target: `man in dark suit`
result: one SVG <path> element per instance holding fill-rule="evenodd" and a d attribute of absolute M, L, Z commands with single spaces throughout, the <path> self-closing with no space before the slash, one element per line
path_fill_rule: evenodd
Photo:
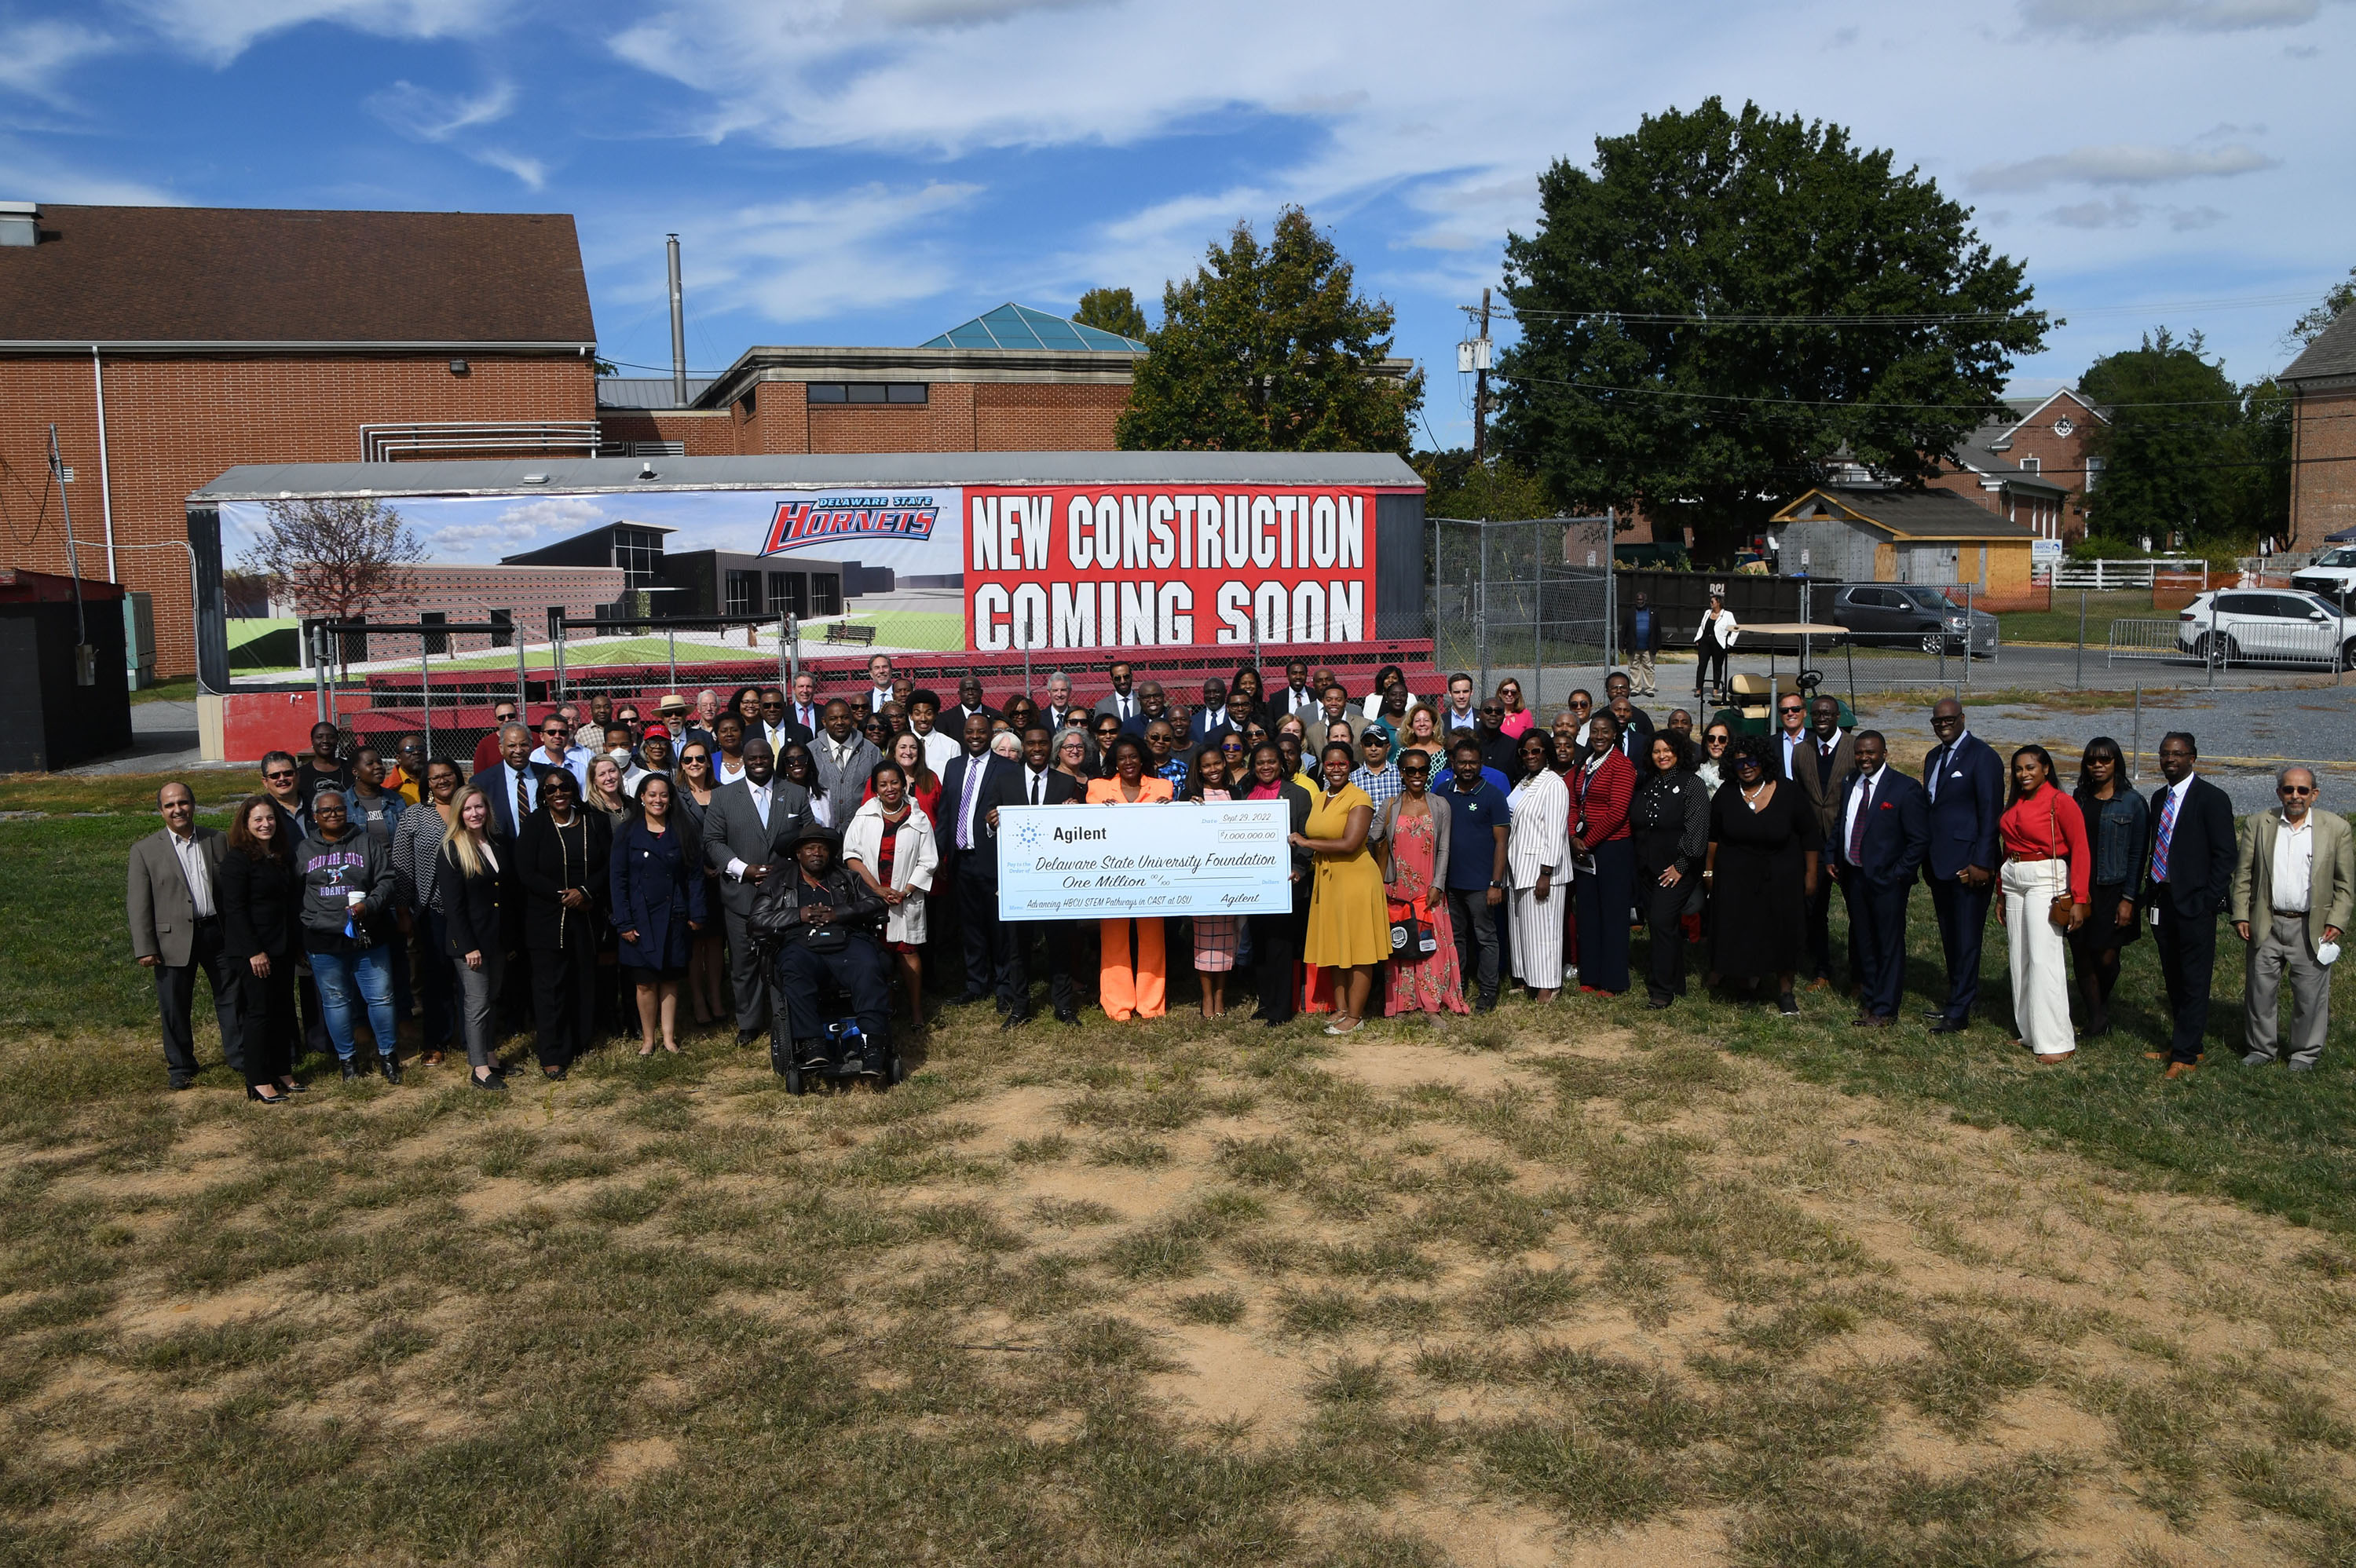
<path fill-rule="evenodd" d="M 938 725 L 953 736 L 962 737 L 968 719 L 977 716 L 993 723 L 1002 716 L 999 710 L 988 706 L 980 678 L 969 674 L 960 677 L 958 684 L 958 703 L 939 715 Z"/>
<path fill-rule="evenodd" d="M 540 771 L 531 765 L 532 734 L 523 724 L 517 722 L 503 726 L 498 736 L 501 761 L 474 776 L 468 784 L 485 789 L 493 808 L 496 834 L 509 843 L 517 841 L 521 823 L 538 805 Z"/>
<path fill-rule="evenodd" d="M 796 743 L 809 744 L 815 738 L 815 731 L 806 728 L 797 720 L 782 688 L 765 688 L 760 694 L 761 718 L 758 733 L 768 743 L 773 758 L 782 755 L 787 746 Z"/>
<path fill-rule="evenodd" d="M 1121 731 L 1143 739 L 1154 720 L 1169 719 L 1170 715 L 1165 688 L 1159 682 L 1147 681 L 1137 684 L 1138 711 L 1121 723 Z"/>
<path fill-rule="evenodd" d="M 1895 1023 L 1903 985 L 1906 915 L 1912 885 L 1922 864 L 1930 837 L 1928 800 L 1921 784 L 1887 765 L 1886 741 L 1878 731 L 1862 731 L 1854 737 L 1855 769 L 1843 791 L 1835 842 L 1827 845 L 1827 858 L 1843 887 L 1858 944 L 1862 985 L 1857 1027 L 1888 1027 Z"/>
<path fill-rule="evenodd" d="M 1079 782 L 1052 765 L 1052 734 L 1044 728 L 1033 727 L 1023 735 L 1023 755 L 1020 767 L 993 769 L 986 783 L 984 823 L 988 847 L 976 857 L 989 862 L 989 885 L 993 900 L 997 892 L 996 855 L 999 808 L 1012 805 L 1055 805 L 1079 803 L 1084 794 Z M 1006 962 L 1006 982 L 1013 1000 L 1003 1027 L 1012 1029 L 1030 1019 L 1029 979 L 1030 949 L 1034 940 L 1044 939 L 1053 1014 L 1059 1022 L 1076 1026 L 1079 1022 L 1072 970 L 1076 933 L 1071 921 L 1001 923 Z"/>
<path fill-rule="evenodd" d="M 954 878 L 966 976 L 958 1004 L 980 1002 L 995 990 L 1001 1010 L 1012 1019 L 1016 1007 L 1004 933 L 997 917 L 995 847 L 988 823 L 995 774 L 1017 771 L 1018 766 L 991 751 L 991 721 L 977 715 L 966 720 L 963 752 L 943 771 L 937 832 L 941 860 Z"/>
<path fill-rule="evenodd" d="M 744 777 L 717 790 L 704 818 L 703 854 L 708 869 L 720 874 L 740 1047 L 758 1038 L 770 1022 L 772 999 L 767 970 L 748 933 L 747 923 L 762 882 L 776 869 L 789 869 L 787 848 L 809 820 L 809 794 L 799 785 L 775 776 L 775 757 L 766 741 L 756 737 L 744 741 Z"/>
<path fill-rule="evenodd" d="M 1935 1019 L 1933 1033 L 1954 1033 L 1966 1029 L 1978 989 L 1983 933 L 2000 857 L 1998 826 L 2004 805 L 2004 766 L 1993 749 L 1968 732 L 1962 705 L 1953 699 L 1942 699 L 1933 708 L 1931 725 L 1940 743 L 1926 758 L 1924 782 L 1931 806 L 1931 842 L 1924 866 L 1939 927 L 1949 982 L 1945 1007 L 1925 1015 Z"/>
<path fill-rule="evenodd" d="M 1322 688 L 1312 686 L 1309 668 L 1304 661 L 1294 659 L 1286 665 L 1287 685 L 1273 695 L 1268 704 L 1272 722 L 1289 714 L 1301 718 L 1304 723 L 1312 722 L 1318 715 L 1322 705 Z"/>
<path fill-rule="evenodd" d="M 1831 697 L 1817 697 L 1811 705 L 1806 743 L 1796 750 L 1785 748 L 1794 771 L 1792 777 L 1815 811 L 1824 845 L 1830 847 L 1840 841 L 1837 830 L 1842 800 L 1842 785 L 1856 765 L 1855 744 L 1839 727 L 1839 703 Z M 1812 969 L 1811 989 L 1830 987 L 1828 915 L 1832 879 L 1820 877 L 1815 892 L 1807 901 L 1807 933 Z M 1852 925 L 1848 956 L 1851 978 L 1858 974 L 1857 934 Z"/>
<path fill-rule="evenodd" d="M 2190 732 L 2171 731 L 2163 738 L 2158 753 L 2165 784 L 2151 796 L 2151 827 L 2141 904 L 2153 912 L 2153 933 L 2174 1022 L 2169 1051 L 2146 1052 L 2150 1059 L 2168 1057 L 2167 1078 L 2185 1077 L 2196 1071 L 2202 1051 L 2215 956 L 2217 915 L 2230 891 L 2236 850 L 2233 813 L 2226 793 L 2196 774 L 2197 743 Z"/>
<path fill-rule="evenodd" d="M 1203 702 L 1188 720 L 1185 733 L 1189 753 L 1230 730 L 1226 710 L 1226 692 L 1223 680 L 1214 677 L 1205 681 L 1202 691 Z"/>
<path fill-rule="evenodd" d="M 1604 688 L 1606 708 L 1622 720 L 1622 750 L 1636 764 L 1640 778 L 1649 772 L 1651 741 L 1655 729 L 1655 722 L 1644 709 L 1634 705 L 1633 687 L 1629 677 L 1621 671 L 1607 674 Z"/>
<path fill-rule="evenodd" d="M 190 1087 L 198 1071 L 191 1024 L 195 980 L 201 972 L 211 991 L 225 1058 L 231 1069 L 241 1069 L 239 1026 L 240 962 L 226 958 L 217 891 L 227 840 L 217 829 L 196 826 L 193 792 L 177 780 L 158 790 L 157 804 L 165 827 L 134 844 L 128 857 L 126 913 L 134 959 L 154 972 L 168 1081 L 175 1091 Z"/>

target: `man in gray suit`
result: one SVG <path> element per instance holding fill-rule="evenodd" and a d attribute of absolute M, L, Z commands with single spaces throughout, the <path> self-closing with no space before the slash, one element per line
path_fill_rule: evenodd
<path fill-rule="evenodd" d="M 2293 991 L 2292 1047 L 2287 1069 L 2295 1073 L 2311 1071 L 2319 1058 L 2328 1029 L 2330 969 L 2321 951 L 2338 945 L 2356 912 L 2356 840 L 2345 817 L 2314 810 L 2317 784 L 2312 770 L 2293 764 L 2278 771 L 2279 813 L 2256 813 L 2243 822 L 2229 901 L 2233 928 L 2249 947 L 2246 962 L 2244 1066 L 2264 1066 L 2275 1061 L 2278 1048 L 2280 980 L 2287 969 Z"/>
<path fill-rule="evenodd" d="M 224 956 L 222 926 L 216 891 L 227 839 L 218 830 L 196 826 L 193 793 L 177 780 L 160 788 L 156 803 L 166 827 L 134 844 L 128 858 L 126 912 L 134 955 L 140 965 L 154 971 L 169 1083 L 174 1091 L 190 1087 L 198 1072 L 191 1023 L 196 976 L 200 970 L 210 987 L 226 1060 L 232 1070 L 241 1067 L 236 965 Z"/>
<path fill-rule="evenodd" d="M 851 704 L 838 699 L 828 703 L 823 712 L 820 733 L 809 747 L 819 792 L 828 801 L 827 823 L 839 833 L 845 829 L 861 805 L 870 775 L 882 758 L 877 747 L 856 731 Z"/>
<path fill-rule="evenodd" d="M 739 1046 L 748 1044 L 765 1030 L 772 1012 L 768 973 L 745 927 L 761 884 L 776 867 L 789 875 L 792 862 L 787 849 L 809 818 L 809 793 L 794 783 L 775 777 L 773 752 L 765 739 L 748 739 L 743 746 L 744 777 L 717 790 L 705 817 L 703 852 L 707 866 L 719 874 L 735 1000 Z"/>
<path fill-rule="evenodd" d="M 1095 703 L 1092 712 L 1100 715 L 1109 714 L 1125 724 L 1141 711 L 1141 695 L 1133 688 L 1131 665 L 1126 660 L 1114 660 L 1108 665 L 1108 675 L 1112 690 Z"/>

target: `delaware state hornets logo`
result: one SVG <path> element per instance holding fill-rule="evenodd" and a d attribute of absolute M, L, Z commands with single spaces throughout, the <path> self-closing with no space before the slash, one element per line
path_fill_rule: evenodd
<path fill-rule="evenodd" d="M 778 503 L 761 554 L 767 555 L 821 542 L 850 539 L 914 541 L 929 540 L 940 516 L 940 506 L 930 495 L 822 497 L 809 501 L 790 501 Z"/>

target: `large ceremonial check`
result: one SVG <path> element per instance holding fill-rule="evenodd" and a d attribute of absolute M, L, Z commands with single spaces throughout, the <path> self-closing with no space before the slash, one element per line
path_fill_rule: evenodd
<path fill-rule="evenodd" d="M 1288 808 L 1282 801 L 1001 807 L 998 832 L 1000 917 L 1008 921 L 1264 913 L 1291 909 Z"/>

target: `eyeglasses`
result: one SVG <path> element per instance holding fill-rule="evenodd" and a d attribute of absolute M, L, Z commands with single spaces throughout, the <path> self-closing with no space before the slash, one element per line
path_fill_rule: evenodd
<path fill-rule="evenodd" d="M 1779 706 L 1779 712 L 1783 714 L 1800 714 L 1804 712 L 1804 707 L 1796 705 Z"/>
<path fill-rule="evenodd" d="M 1479 711 L 1485 715 L 1502 715 L 1505 710 L 1501 704 L 1492 703 L 1483 705 Z"/>
<path fill-rule="evenodd" d="M 1723 733 L 1706 735 L 1704 742 L 1706 746 L 1721 747 L 1728 745 L 1730 741 L 1730 737 Z"/>
<path fill-rule="evenodd" d="M 284 782 L 294 780 L 297 775 L 294 770 L 281 770 L 271 772 L 265 772 L 262 776 L 268 782 Z"/>
<path fill-rule="evenodd" d="M 1587 699 L 1573 699 L 1566 705 L 1574 711 L 1586 711 L 1591 708 L 1591 701 Z"/>
<path fill-rule="evenodd" d="M 2303 786 L 2282 784 L 2277 786 L 2277 793 L 2283 795 L 2304 796 L 2316 793 L 2314 786 Z"/>

